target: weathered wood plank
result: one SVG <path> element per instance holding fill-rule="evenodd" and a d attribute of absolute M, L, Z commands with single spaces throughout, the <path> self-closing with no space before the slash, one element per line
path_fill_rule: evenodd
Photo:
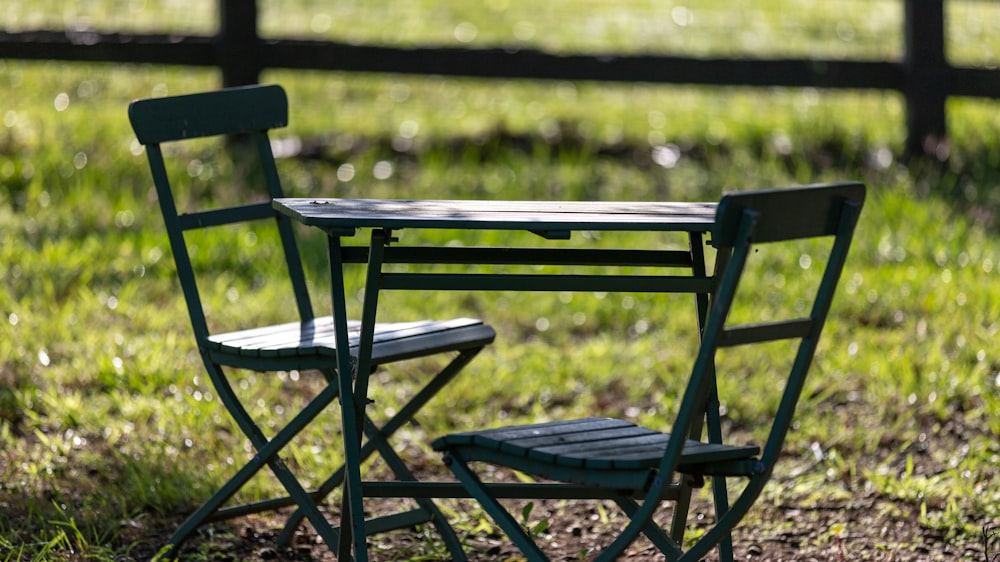
<path fill-rule="evenodd" d="M 331 317 L 323 317 L 307 322 L 297 322 L 214 335 L 209 338 L 209 342 L 216 350 L 247 357 L 266 357 L 327 355 L 336 350 L 335 331 Z M 429 320 L 413 322 L 377 324 L 375 328 L 373 357 L 382 358 L 403 353 L 412 354 L 429 350 L 460 346 L 463 341 L 480 341 L 491 338 L 492 329 L 485 326 L 482 321 L 466 318 L 458 318 L 441 321 Z M 349 340 L 352 349 L 359 345 L 360 333 L 360 322 L 354 321 L 349 324 L 350 333 Z"/>
<path fill-rule="evenodd" d="M 639 426 L 623 420 L 607 418 L 587 418 L 560 422 L 553 422 L 455 434 L 445 437 L 452 445 L 473 445 L 496 450 L 517 457 L 522 457 L 569 467 L 605 470 L 633 470 L 655 467 L 660 461 L 671 439 L 670 435 Z M 693 440 L 685 440 L 680 466 L 717 462 L 751 459 L 759 453 L 759 446 L 737 446 L 705 443 Z"/>
<path fill-rule="evenodd" d="M 275 199 L 275 209 L 305 224 L 322 228 L 362 228 L 369 227 L 392 228 L 495 229 L 519 229 L 528 231 L 591 230 L 629 230 L 707 232 L 714 223 L 716 203 L 636 202 L 563 202 L 541 201 L 533 202 L 453 200 L 321 199 Z"/>

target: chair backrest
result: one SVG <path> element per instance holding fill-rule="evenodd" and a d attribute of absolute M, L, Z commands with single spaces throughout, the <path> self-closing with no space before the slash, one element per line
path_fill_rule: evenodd
<path fill-rule="evenodd" d="M 858 183 L 842 183 L 781 189 L 740 192 L 725 195 L 718 206 L 716 224 L 712 234 L 712 243 L 718 251 L 717 267 L 721 269 L 699 353 L 674 426 L 675 435 L 689 434 L 693 418 L 706 415 L 716 389 L 715 382 L 728 375 L 722 368 L 716 373 L 717 352 L 722 348 L 784 340 L 797 341 L 783 393 L 760 458 L 762 467 L 769 473 L 781 450 L 837 286 L 865 197 L 865 185 Z M 808 312 L 800 317 L 743 321 L 730 318 L 734 302 L 737 298 L 748 308 L 759 308 L 762 303 L 753 291 L 739 291 L 748 262 L 757 258 L 760 245 L 809 238 L 831 238 L 829 255 L 818 281 L 807 286 L 816 288 L 810 292 Z M 803 271 L 796 252 L 785 252 L 790 262 L 788 267 L 779 272 L 787 278 Z M 663 467 L 671 472 L 677 467 L 669 458 L 680 450 L 666 454 Z M 751 367 L 769 369 L 774 367 L 766 364 Z M 682 440 L 671 440 L 679 449 Z M 787 283 L 788 287 L 804 284 Z"/>
<path fill-rule="evenodd" d="M 210 334 L 191 258 L 185 238 L 185 231 L 265 219 L 276 221 L 298 312 L 302 320 L 311 320 L 313 315 L 304 273 L 290 220 L 272 209 L 271 199 L 284 196 L 279 179 L 268 135 L 268 130 L 285 126 L 288 120 L 288 105 L 285 93 L 279 85 L 265 85 L 224 89 L 219 91 L 134 101 L 129 107 L 128 114 L 137 139 L 145 148 L 178 274 L 196 338 L 200 342 Z M 232 139 L 227 146 L 247 148 L 236 152 L 241 156 L 256 154 L 262 175 L 257 194 L 246 194 L 247 204 L 222 206 L 179 213 L 171 180 L 164 159 L 162 144 L 206 137 L 224 137 Z M 241 189 L 251 190 L 250 184 Z"/>

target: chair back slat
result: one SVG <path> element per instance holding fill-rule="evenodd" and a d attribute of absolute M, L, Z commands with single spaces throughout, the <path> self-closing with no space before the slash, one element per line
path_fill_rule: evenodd
<path fill-rule="evenodd" d="M 229 88 L 221 92 L 211 92 L 142 100 L 132 103 L 129 108 L 129 117 L 138 140 L 145 145 L 215 136 L 255 132 L 285 127 L 288 120 L 288 105 L 286 96 L 282 88 L 276 85 Z"/>
<path fill-rule="evenodd" d="M 817 346 L 846 258 L 865 196 L 865 186 L 859 183 L 834 184 L 735 193 L 724 196 L 720 202 L 712 241 L 722 257 L 718 263 L 724 264 L 713 299 L 699 352 L 672 431 L 673 435 L 688 435 L 695 419 L 712 416 L 711 405 L 718 401 L 716 381 L 726 376 L 725 372 L 716 372 L 717 351 L 723 348 L 782 340 L 798 340 L 777 412 L 774 417 L 761 457 L 762 464 L 770 471 L 780 452 Z M 744 294 L 739 290 L 745 269 L 755 256 L 757 244 L 821 237 L 834 237 L 823 273 L 811 299 L 810 314 L 806 317 L 730 325 L 730 312 L 738 296 L 752 308 L 758 295 Z M 660 469 L 670 474 L 675 470 L 680 451 L 680 444 L 671 443 Z M 796 271 L 799 266 L 791 265 L 784 273 Z"/>
<path fill-rule="evenodd" d="M 300 320 L 307 321 L 314 318 L 303 267 L 290 219 L 274 211 L 269 200 L 284 196 L 268 135 L 269 129 L 286 126 L 288 118 L 288 103 L 284 90 L 276 84 L 223 89 L 218 91 L 134 101 L 129 107 L 128 114 L 137 138 L 145 147 L 162 214 L 196 339 L 202 343 L 210 334 L 193 264 L 186 243 L 184 231 L 268 219 L 276 222 L 285 262 Z M 249 191 L 257 187 L 256 193 L 246 193 L 246 202 L 223 207 L 206 208 L 180 213 L 177 208 L 174 185 L 168 172 L 161 144 L 207 137 L 226 137 L 238 139 L 228 144 L 236 158 L 254 159 L 261 174 L 252 178 L 258 182 L 240 188 Z"/>
<path fill-rule="evenodd" d="M 274 218 L 275 214 L 273 207 L 270 203 L 257 203 L 242 206 L 222 208 L 190 213 L 181 214 L 178 218 L 181 230 L 188 230 L 233 224 L 247 221 Z"/>
<path fill-rule="evenodd" d="M 815 325 L 814 319 L 808 318 L 737 326 L 724 328 L 723 332 L 719 335 L 718 347 L 729 347 L 784 339 L 803 338 L 808 336 Z"/>
<path fill-rule="evenodd" d="M 865 196 L 865 188 L 863 184 L 851 182 L 821 186 L 827 196 L 815 197 L 815 186 L 750 191 L 727 194 L 719 203 L 715 230 L 713 232 L 713 243 L 718 247 L 731 247 L 735 242 L 743 210 L 752 209 L 761 216 L 755 229 L 753 242 L 757 243 L 834 235 L 839 227 L 843 202 L 848 200 L 863 203 Z"/>

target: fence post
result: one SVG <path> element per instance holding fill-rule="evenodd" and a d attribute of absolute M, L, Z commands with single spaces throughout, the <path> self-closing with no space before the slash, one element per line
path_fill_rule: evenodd
<path fill-rule="evenodd" d="M 946 135 L 946 86 L 949 75 L 944 49 L 944 35 L 945 25 L 943 0 L 905 0 L 904 30 L 905 42 L 905 64 L 906 82 L 903 92 L 906 99 L 906 121 L 907 129 L 906 152 L 910 155 L 937 155 Z"/>
<path fill-rule="evenodd" d="M 216 38 L 218 63 L 221 69 L 223 86 L 228 87 L 258 83 L 261 70 L 260 63 L 260 42 L 257 32 L 257 0 L 219 0 L 219 31 Z"/>

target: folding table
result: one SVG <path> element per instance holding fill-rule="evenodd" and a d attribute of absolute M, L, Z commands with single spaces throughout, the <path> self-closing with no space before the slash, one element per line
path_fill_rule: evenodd
<path fill-rule="evenodd" d="M 704 325 L 715 278 L 706 272 L 705 237 L 714 227 L 716 203 L 483 201 L 456 200 L 277 199 L 273 202 L 275 210 L 304 224 L 322 229 L 328 236 L 332 302 L 338 349 L 348 349 L 344 265 L 367 263 L 358 355 L 341 354 L 337 359 L 340 373 L 356 373 L 352 387 L 352 377 L 340 376 L 347 471 L 341 517 L 339 560 L 351 559 L 367 560 L 363 497 L 469 497 L 461 486 L 447 482 L 364 482 L 361 478 L 361 445 L 379 293 L 386 290 L 453 291 L 457 290 L 574 291 L 695 294 L 699 329 Z M 404 245 L 402 230 L 441 229 L 464 231 L 491 230 L 509 234 L 513 240 L 517 231 L 533 232 L 537 243 L 482 247 L 465 247 L 448 244 Z M 658 233 L 675 233 L 686 243 L 684 250 L 660 246 L 645 248 L 559 246 L 574 234 L 584 232 L 642 232 L 659 241 Z M 594 491 L 541 483 L 492 485 L 490 492 L 496 497 L 536 498 L 589 497 Z M 444 272 L 431 267 L 442 264 L 487 265 L 491 272 L 481 273 L 479 268 L 452 268 Z M 371 229 L 369 244 L 346 244 L 361 229 Z M 718 416 L 707 416 L 709 437 L 718 433 Z M 684 525 L 677 518 L 686 518 L 687 502 L 679 502 L 674 525 Z M 558 266 L 555 273 L 546 268 L 524 270 L 525 265 Z M 698 438 L 704 428 L 699 422 L 691 427 Z M 458 560 L 464 556 L 460 551 L 452 553 Z"/>

